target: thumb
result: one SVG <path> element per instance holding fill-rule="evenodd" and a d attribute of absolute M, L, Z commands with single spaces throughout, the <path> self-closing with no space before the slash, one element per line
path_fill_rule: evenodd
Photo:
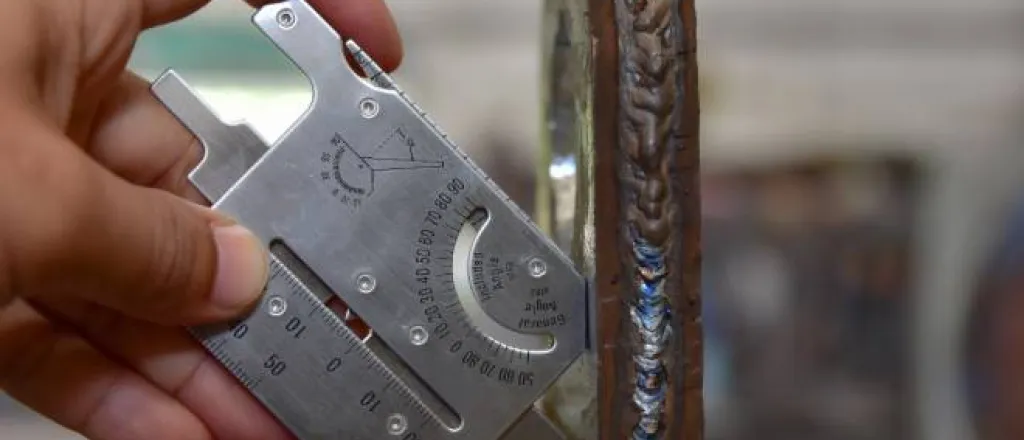
<path fill-rule="evenodd" d="M 248 309 L 261 294 L 268 273 L 268 260 L 262 242 L 240 225 L 208 208 L 202 207 L 163 191 L 133 185 L 117 177 L 91 160 L 77 148 L 62 148 L 57 163 L 37 148 L 47 170 L 34 181 L 35 201 L 24 203 L 12 236 L 5 233 L 4 252 L 14 260 L 8 266 L 14 295 L 56 297 L 72 295 L 111 308 L 140 319 L 165 324 L 185 325 L 232 318 Z"/>
<path fill-rule="evenodd" d="M 248 230 L 232 219 L 163 191 L 123 183 L 116 186 L 120 195 L 109 198 L 105 221 L 97 222 L 96 236 L 108 238 L 116 246 L 101 246 L 93 240 L 86 244 L 86 255 L 102 262 L 103 266 L 94 268 L 94 288 L 86 292 L 91 300 L 142 319 L 171 324 L 188 324 L 232 318 L 251 306 L 261 294 L 266 280 L 269 264 L 262 242 Z"/>

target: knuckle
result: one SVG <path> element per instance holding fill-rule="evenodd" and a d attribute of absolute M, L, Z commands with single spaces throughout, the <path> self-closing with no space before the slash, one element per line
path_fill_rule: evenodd
<path fill-rule="evenodd" d="M 148 279 L 139 281 L 150 286 L 146 300 L 149 306 L 170 313 L 195 305 L 196 301 L 204 297 L 209 277 L 199 269 L 208 257 L 202 248 L 202 241 L 195 239 L 204 233 L 199 223 L 176 210 L 168 203 L 155 203 L 154 208 L 160 210 L 156 215 L 155 233 L 159 244 L 152 247 L 148 269 L 142 272 Z"/>
<path fill-rule="evenodd" d="M 185 194 L 192 184 L 188 177 L 190 171 L 196 167 L 202 159 L 205 148 L 199 139 L 187 132 L 188 140 L 183 144 L 187 146 L 181 150 L 181 154 L 170 163 L 153 181 L 149 186 L 166 190 L 174 194 Z"/>
<path fill-rule="evenodd" d="M 82 29 L 82 35 L 86 37 L 82 45 L 83 64 L 90 67 L 90 71 L 102 75 L 113 75 L 121 68 L 117 67 L 123 56 L 131 51 L 137 32 L 142 26 L 142 18 L 144 10 L 144 2 L 132 1 L 78 0 L 80 12 L 78 20 Z"/>
<path fill-rule="evenodd" d="M 87 319 L 81 320 L 78 324 L 83 332 L 91 338 L 103 338 L 109 335 L 118 335 L 125 331 L 130 329 L 128 317 L 109 308 L 90 302 L 81 302 L 77 305 L 83 309 L 81 315 L 89 317 Z"/>

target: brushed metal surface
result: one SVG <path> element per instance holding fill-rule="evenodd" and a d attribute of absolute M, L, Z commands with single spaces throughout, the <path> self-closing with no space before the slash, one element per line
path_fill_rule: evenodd
<path fill-rule="evenodd" d="M 169 70 L 154 81 L 151 90 L 161 103 L 177 117 L 179 121 L 195 135 L 203 145 L 205 151 L 202 161 L 189 173 L 189 179 L 196 184 L 197 189 L 210 201 L 217 201 L 267 150 L 266 142 L 246 123 L 226 123 L 219 119 L 174 70 Z"/>
<path fill-rule="evenodd" d="M 221 133 L 224 128 L 192 113 L 201 110 L 184 95 L 192 93 L 169 73 L 153 89 L 207 146 L 207 157 L 192 179 L 223 210 L 250 228 L 273 249 L 272 276 L 259 308 L 237 323 L 191 329 L 207 348 L 300 438 L 497 439 L 513 425 L 583 350 L 586 337 L 586 284 L 567 257 L 398 89 L 363 79 L 344 62 L 343 41 L 305 2 L 295 0 L 264 6 L 252 20 L 306 75 L 315 90 L 312 106 L 285 135 L 254 162 L 247 154 L 256 149 L 244 141 L 245 157 L 211 160 L 220 144 L 234 152 L 240 143 Z M 363 341 L 323 304 L 324 291 L 336 296 L 373 329 L 373 345 Z M 238 173 L 240 164 L 249 165 L 235 182 L 225 185 L 221 178 Z"/>

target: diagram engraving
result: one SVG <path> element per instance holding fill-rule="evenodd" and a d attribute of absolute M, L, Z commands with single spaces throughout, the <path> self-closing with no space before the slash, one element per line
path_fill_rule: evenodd
<path fill-rule="evenodd" d="M 381 141 L 369 147 L 364 147 L 351 143 L 340 133 L 335 133 L 330 140 L 333 152 L 322 153 L 321 160 L 326 167 L 321 173 L 321 178 L 326 181 L 332 181 L 338 186 L 332 190 L 332 194 L 341 202 L 357 208 L 364 199 L 372 195 L 374 191 L 376 178 L 380 172 L 406 171 L 428 169 L 439 169 L 444 167 L 444 161 L 422 159 L 422 153 L 417 153 L 417 142 L 403 127 L 397 127 Z"/>

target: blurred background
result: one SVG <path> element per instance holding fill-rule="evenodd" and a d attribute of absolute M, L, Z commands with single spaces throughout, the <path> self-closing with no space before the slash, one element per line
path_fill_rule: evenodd
<path fill-rule="evenodd" d="M 706 392 L 709 439 L 761 440 L 1024 439 L 1024 320 L 1017 319 L 1024 306 L 1024 148 L 1024 2 L 1017 0 L 697 0 L 701 61 L 706 344 Z M 395 78 L 525 209 L 533 206 L 541 117 L 542 0 L 390 0 L 406 45 L 406 58 Z M 149 79 L 173 65 L 225 119 L 248 119 L 267 140 L 275 140 L 300 114 L 311 97 L 306 82 L 249 23 L 249 12 L 235 0 L 218 0 L 189 20 L 146 33 L 131 66 Z M 75 437 L 0 399 L 0 437 L 15 439 L 69 439 Z"/>

